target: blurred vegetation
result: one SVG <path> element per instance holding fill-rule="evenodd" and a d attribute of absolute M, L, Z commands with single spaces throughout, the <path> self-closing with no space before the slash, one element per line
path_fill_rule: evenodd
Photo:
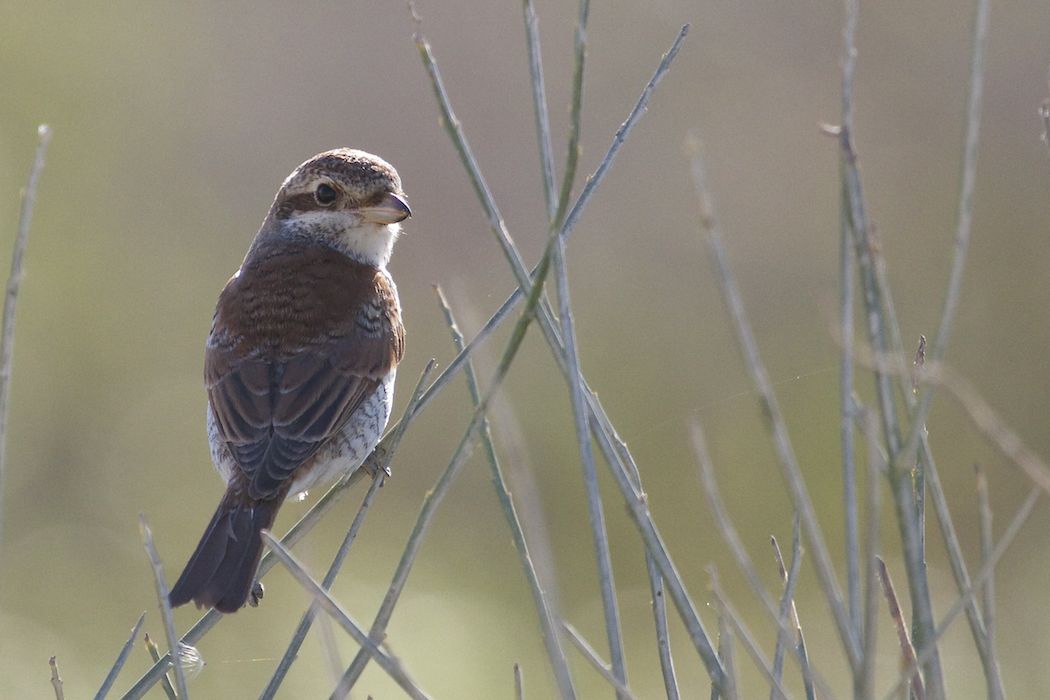
<path fill-rule="evenodd" d="M 398 167 L 415 214 L 392 260 L 409 331 L 398 405 L 428 358 L 454 355 L 430 286 L 442 284 L 469 337 L 512 288 L 509 274 L 446 135 L 411 38 L 413 23 L 397 3 L 0 4 L 0 53 L 5 97 L 0 106 L 0 250 L 9 250 L 38 122 L 55 129 L 33 228 L 19 314 L 0 557 L 0 697 L 45 696 L 48 657 L 57 654 L 69 695 L 94 693 L 142 609 L 151 635 L 163 638 L 135 517 L 145 511 L 169 572 L 190 552 L 222 489 L 211 469 L 203 423 L 202 353 L 215 296 L 234 270 L 284 175 L 310 154 L 344 144 L 376 152 Z M 725 497 L 753 553 L 764 552 L 770 532 L 789 542 L 790 508 L 697 231 L 697 208 L 682 143 L 689 128 L 699 127 L 733 263 L 833 553 L 841 553 L 836 323 L 839 188 L 836 147 L 816 126 L 838 119 L 840 3 L 694 3 L 662 0 L 591 9 L 580 171 L 590 172 L 680 24 L 693 23 L 691 38 L 571 241 L 569 254 L 582 365 L 641 467 L 651 506 L 694 598 L 707 602 L 706 564 L 715 562 L 729 591 L 741 582 L 707 514 L 688 440 L 689 419 L 702 418 Z M 1047 91 L 1049 5 L 1030 3 L 993 7 L 973 245 L 949 362 L 969 378 L 1036 452 L 1049 455 L 1050 384 L 1046 229 L 1050 167 L 1035 110 Z M 872 216 L 887 259 L 906 342 L 934 331 L 950 261 L 971 14 L 946 1 L 865 3 L 860 27 L 856 133 Z M 439 512 L 389 631 L 389 641 L 422 686 L 439 697 L 509 697 L 515 660 L 522 664 L 529 697 L 553 692 L 531 602 L 481 457 L 476 455 Z M 520 3 L 419 3 L 454 103 L 517 243 L 531 262 L 543 245 L 545 212 L 536 154 Z M 594 642 L 604 637 L 568 395 L 540 337 L 531 334 L 494 419 L 494 432 L 531 542 L 552 578 L 563 615 Z M 412 426 L 334 592 L 358 619 L 369 620 L 385 588 L 421 501 L 451 454 L 471 409 L 466 390 L 450 389 Z M 1049 685 L 1050 614 L 1045 603 L 1050 513 L 1038 509 L 998 568 L 999 645 L 1004 681 L 1012 696 L 1032 697 Z M 190 686 L 202 697 L 251 697 L 262 689 L 298 620 L 303 594 L 286 572 L 269 577 L 265 607 L 228 619 L 199 645 L 208 667 Z M 965 550 L 976 560 L 978 533 L 972 462 L 986 465 L 999 524 L 1015 511 L 1030 485 L 983 441 L 951 401 L 938 396 L 928 426 Z M 641 546 L 613 488 L 605 492 L 633 689 L 643 698 L 661 694 Z M 539 3 L 555 146 L 565 143 L 575 3 Z M 811 570 L 805 565 L 797 599 L 813 657 L 836 669 L 837 640 Z M 962 620 L 948 634 L 941 655 L 952 697 L 981 697 L 984 684 Z M 285 683 L 288 697 L 320 697 L 333 683 L 315 634 Z M 326 565 L 354 511 L 353 496 L 295 551 L 317 573 Z M 931 526 L 930 573 L 939 612 L 956 597 L 938 537 Z M 696 658 L 684 647 L 676 655 L 682 688 L 691 696 L 708 686 Z M 581 695 L 607 694 L 603 682 L 569 650 Z M 373 664 L 360 689 L 384 697 L 397 691 Z M 887 524 L 883 538 L 890 569 L 901 572 L 896 530 Z M 889 670 L 897 666 L 892 630 L 884 619 L 879 641 Z M 139 646 L 117 688 L 148 663 Z M 506 328 L 478 361 L 486 378 Z M 277 530 L 304 512 L 305 504 L 288 504 Z M 344 663 L 357 648 L 337 632 Z M 175 618 L 183 629 L 197 617 L 185 608 Z M 777 571 L 769 559 L 766 585 L 777 589 Z M 742 696 L 762 685 L 745 675 Z"/>

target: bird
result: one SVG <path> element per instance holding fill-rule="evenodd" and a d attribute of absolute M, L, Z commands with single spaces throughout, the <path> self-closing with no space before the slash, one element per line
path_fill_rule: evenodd
<path fill-rule="evenodd" d="M 198 606 L 233 614 L 248 602 L 262 550 L 261 530 L 271 529 L 283 501 L 359 468 L 378 442 L 390 416 L 397 365 L 403 359 L 405 334 L 396 286 L 387 269 L 393 246 L 410 211 L 398 172 L 382 158 L 360 150 L 341 148 L 318 153 L 301 164 L 284 180 L 240 267 L 220 293 L 205 348 L 204 381 L 208 398 L 206 422 L 212 461 L 226 485 L 225 494 L 168 598 L 172 608 L 193 601 Z"/>

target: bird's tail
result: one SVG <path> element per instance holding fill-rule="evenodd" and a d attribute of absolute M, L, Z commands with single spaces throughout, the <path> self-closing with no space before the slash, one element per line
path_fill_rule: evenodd
<path fill-rule="evenodd" d="M 193 600 L 198 607 L 212 607 L 223 613 L 236 612 L 244 605 L 251 590 L 262 549 L 261 530 L 271 528 L 282 498 L 246 502 L 242 496 L 227 491 L 184 570 L 168 595 L 170 604 L 175 607 Z"/>

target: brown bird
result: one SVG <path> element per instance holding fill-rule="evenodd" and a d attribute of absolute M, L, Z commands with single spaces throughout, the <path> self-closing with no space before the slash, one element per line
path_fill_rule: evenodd
<path fill-rule="evenodd" d="M 191 601 L 227 613 L 238 611 L 249 597 L 262 549 L 261 530 L 272 527 L 281 502 L 313 486 L 358 468 L 376 445 L 390 415 L 396 367 L 403 355 L 404 335 L 397 290 L 386 268 L 402 221 L 411 215 L 396 170 L 377 156 L 353 149 L 337 149 L 314 156 L 295 169 L 283 183 L 242 264 L 220 294 L 206 347 L 204 376 L 208 395 L 207 426 L 213 462 L 228 487 L 202 538 L 169 596 L 172 607 Z"/>

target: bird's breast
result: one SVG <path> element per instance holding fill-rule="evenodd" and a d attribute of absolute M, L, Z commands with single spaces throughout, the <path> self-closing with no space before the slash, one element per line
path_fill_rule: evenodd
<path fill-rule="evenodd" d="M 376 334 L 400 324 L 400 310 L 395 287 L 385 270 L 365 265 L 327 247 L 293 240 L 276 242 L 256 250 L 224 288 L 216 308 L 209 344 L 222 346 L 234 356 L 266 354 L 287 357 L 300 349 L 361 332 Z"/>

